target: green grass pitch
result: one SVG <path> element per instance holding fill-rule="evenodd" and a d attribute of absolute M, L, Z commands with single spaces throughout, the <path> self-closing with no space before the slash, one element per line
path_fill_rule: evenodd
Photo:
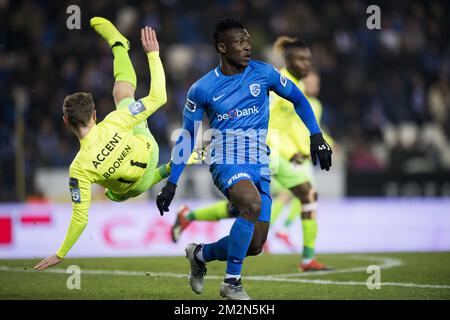
<path fill-rule="evenodd" d="M 450 299 L 450 252 L 439 253 L 390 253 L 368 254 L 321 254 L 318 259 L 335 268 L 331 272 L 301 273 L 297 271 L 299 255 L 278 255 L 264 254 L 246 259 L 243 271 L 243 283 L 248 294 L 254 299 L 290 299 Z M 172 257 L 112 258 L 99 258 L 67 259 L 61 264 L 42 272 L 33 271 L 33 267 L 39 260 L 35 259 L 13 260 L 0 260 L 0 299 L 165 299 L 188 300 L 221 299 L 218 290 L 225 268 L 225 262 L 213 262 L 208 264 L 208 271 L 203 294 L 197 295 L 192 292 L 187 279 L 188 263 L 183 256 Z M 81 270 L 81 289 L 68 289 L 66 269 L 71 265 L 78 265 Z M 367 286 L 367 280 L 371 275 L 366 272 L 369 265 L 378 265 L 381 269 L 381 288 L 369 290 Z"/>

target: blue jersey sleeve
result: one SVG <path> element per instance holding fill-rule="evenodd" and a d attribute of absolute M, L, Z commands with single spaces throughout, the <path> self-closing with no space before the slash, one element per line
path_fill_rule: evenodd
<path fill-rule="evenodd" d="M 194 148 L 195 140 L 196 135 L 198 130 L 198 125 L 196 126 L 195 122 L 185 115 L 184 114 L 183 128 L 180 134 L 172 151 L 171 168 L 171 172 L 168 180 L 176 185 L 179 179 Z"/>
<path fill-rule="evenodd" d="M 321 132 L 312 108 L 309 102 L 302 92 L 299 89 L 292 81 L 288 79 L 277 70 L 270 65 L 268 75 L 268 80 L 269 90 L 273 91 L 280 96 L 288 100 L 293 103 L 296 112 L 303 122 L 308 129 L 311 135 Z"/>
<path fill-rule="evenodd" d="M 194 148 L 195 139 L 198 127 L 195 123 L 202 120 L 204 111 L 205 98 L 197 83 L 191 86 L 188 92 L 186 101 L 183 112 L 183 129 L 178 138 L 172 152 L 171 169 L 171 173 L 168 180 L 176 185 Z"/>
<path fill-rule="evenodd" d="M 268 84 L 269 90 L 273 91 L 278 95 L 286 99 L 289 95 L 292 89 L 292 87 L 296 87 L 294 83 L 288 79 L 276 69 L 272 66 L 268 64 L 266 65 L 268 77 Z"/>
<path fill-rule="evenodd" d="M 203 117 L 204 110 L 205 104 L 205 96 L 202 91 L 198 83 L 193 84 L 189 90 L 187 95 L 187 99 L 183 111 L 183 115 L 193 121 L 201 121 Z"/>

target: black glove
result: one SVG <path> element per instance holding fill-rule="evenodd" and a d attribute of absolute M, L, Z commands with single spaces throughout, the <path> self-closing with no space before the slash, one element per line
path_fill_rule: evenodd
<path fill-rule="evenodd" d="M 162 189 L 158 194 L 156 198 L 156 203 L 162 217 L 164 213 L 169 211 L 169 207 L 175 195 L 175 193 L 177 185 L 169 181 L 167 181 L 166 186 L 162 188 Z"/>
<path fill-rule="evenodd" d="M 318 133 L 311 136 L 310 137 L 311 144 L 310 145 L 311 158 L 314 166 L 317 164 L 317 157 L 319 160 L 321 169 L 328 171 L 331 166 L 332 162 L 332 152 L 331 148 L 328 144 L 324 139 L 322 133 Z"/>

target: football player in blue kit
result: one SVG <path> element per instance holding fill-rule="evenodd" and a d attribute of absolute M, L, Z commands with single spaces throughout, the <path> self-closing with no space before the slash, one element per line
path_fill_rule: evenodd
<path fill-rule="evenodd" d="M 214 243 L 204 244 L 189 243 L 186 247 L 186 256 L 189 261 L 191 270 L 189 279 L 192 290 L 198 294 L 202 293 L 206 268 L 206 263 L 213 260 L 226 261 L 226 274 L 219 291 L 221 296 L 233 300 L 250 300 L 242 285 L 241 278 L 242 264 L 246 256 L 258 255 L 262 251 L 269 229 L 271 203 L 270 190 L 269 149 L 266 143 L 266 138 L 269 116 L 269 91 L 273 91 L 280 96 L 292 102 L 298 115 L 310 132 L 311 155 L 314 166 L 319 161 L 321 169 L 328 171 L 331 165 L 331 148 L 324 140 L 310 104 L 298 87 L 276 70 L 272 65 L 251 59 L 250 35 L 240 22 L 230 18 L 222 19 L 216 26 L 213 37 L 215 48 L 220 57 L 220 65 L 209 72 L 192 85 L 188 93 L 183 115 L 183 129 L 172 151 L 171 174 L 166 184 L 157 196 L 156 202 L 161 215 L 168 211 L 176 190 L 178 180 L 193 149 L 198 127 L 205 112 L 213 133 L 210 146 L 211 154 L 210 171 L 215 185 L 231 202 L 238 215 L 228 235 Z"/>

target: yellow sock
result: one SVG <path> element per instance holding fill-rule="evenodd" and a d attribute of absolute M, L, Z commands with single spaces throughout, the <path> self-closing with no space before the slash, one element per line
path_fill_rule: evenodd
<path fill-rule="evenodd" d="M 201 221 L 215 221 L 220 220 L 225 218 L 229 218 L 228 209 L 227 205 L 229 201 L 223 200 L 210 206 L 203 208 L 193 210 L 188 213 L 186 217 L 190 221 L 194 220 Z"/>
<path fill-rule="evenodd" d="M 115 81 L 123 81 L 127 82 L 131 84 L 136 88 L 137 79 L 136 78 L 136 74 L 129 56 L 128 51 L 124 46 L 119 43 L 112 47 L 112 51 L 114 58 L 113 65 L 114 75 Z"/>

